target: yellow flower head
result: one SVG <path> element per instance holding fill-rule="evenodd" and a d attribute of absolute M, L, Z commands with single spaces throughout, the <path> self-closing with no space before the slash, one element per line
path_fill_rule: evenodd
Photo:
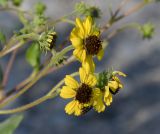
<path fill-rule="evenodd" d="M 119 90 L 119 89 L 123 87 L 123 86 L 119 79 L 116 75 L 118 74 L 118 75 L 126 77 L 126 75 L 124 73 L 117 71 L 113 72 L 112 75 L 111 80 L 108 81 L 104 87 L 99 88 L 97 95 L 96 93 L 96 98 L 94 102 L 94 107 L 97 109 L 94 109 L 98 112 L 103 112 L 105 109 L 105 105 L 108 106 L 110 106 L 113 100 L 113 96 L 112 95 L 117 93 Z"/>
<path fill-rule="evenodd" d="M 92 107 L 92 105 L 94 101 L 97 91 L 97 89 L 95 89 L 95 84 L 96 86 L 97 81 L 96 77 L 92 74 L 91 73 L 87 73 L 85 69 L 84 68 L 80 68 L 79 70 L 80 80 L 81 82 L 79 83 L 72 77 L 69 75 L 66 76 L 64 80 L 65 80 L 65 87 L 64 85 L 60 93 L 60 96 L 65 99 L 73 98 L 73 100 L 66 105 L 65 110 L 67 114 L 73 114 L 77 116 L 81 115 L 88 108 Z"/>
<path fill-rule="evenodd" d="M 75 49 L 73 53 L 74 56 L 81 62 L 82 62 L 82 65 L 88 69 L 90 69 L 94 73 L 95 65 L 92 58 L 96 55 L 99 60 L 101 60 L 103 56 L 104 52 L 103 48 L 102 47 L 102 42 L 100 38 L 100 33 L 98 29 L 97 29 L 93 23 L 92 19 L 89 15 L 84 21 L 80 20 L 82 19 L 76 18 L 76 25 L 74 29 L 72 31 L 70 37 L 71 42 Z"/>

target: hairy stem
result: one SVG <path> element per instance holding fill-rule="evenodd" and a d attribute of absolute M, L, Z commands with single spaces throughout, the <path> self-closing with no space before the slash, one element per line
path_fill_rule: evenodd
<path fill-rule="evenodd" d="M 22 112 L 31 108 L 38 105 L 47 100 L 53 98 L 57 96 L 60 90 L 59 89 L 56 93 L 56 90 L 60 88 L 64 83 L 64 79 L 62 80 L 53 88 L 51 90 L 49 93 L 46 93 L 48 94 L 30 103 L 20 107 L 9 110 L 0 110 L 0 114 L 11 114 L 19 112 Z M 73 73 L 70 75 L 73 76 L 73 77 L 79 75 L 79 73 L 77 72 Z"/>
<path fill-rule="evenodd" d="M 9 74 L 11 70 L 12 66 L 16 56 L 17 50 L 13 51 L 13 52 L 9 61 L 7 65 L 6 69 L 4 73 L 4 79 L 3 77 L 2 87 L 4 88 L 6 85 L 8 81 Z"/>
<path fill-rule="evenodd" d="M 39 74 L 32 78 L 30 82 L 31 83 L 29 83 L 15 95 L 9 98 L 4 103 L 0 104 L 0 108 L 2 108 L 8 104 L 9 103 L 13 101 L 24 93 L 29 89 L 41 78 L 47 74 L 48 74 L 49 69 L 50 71 L 51 66 L 49 63 L 43 70 L 39 72 Z M 60 56 L 64 55 L 68 52 L 73 49 L 71 46 L 69 46 L 65 48 L 58 54 L 58 56 L 53 58 L 53 62 L 54 61 L 58 59 L 57 57 Z M 60 67 L 55 67 L 58 68 Z"/>

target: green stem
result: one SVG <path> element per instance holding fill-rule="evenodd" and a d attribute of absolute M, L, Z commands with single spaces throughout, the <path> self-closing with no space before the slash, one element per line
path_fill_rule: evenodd
<path fill-rule="evenodd" d="M 12 44 L 17 41 L 20 40 L 16 45 L 12 46 L 9 41 L 9 44 L 5 46 L 5 49 L 0 52 L 0 57 L 1 57 L 7 54 L 16 49 L 20 47 L 24 44 L 25 41 L 22 39 L 29 39 L 29 38 L 33 40 L 36 40 L 40 37 L 38 35 L 34 33 L 29 33 L 31 34 L 26 34 L 16 37 L 15 36 L 13 40 L 12 38 Z"/>
<path fill-rule="evenodd" d="M 69 19 L 67 19 L 63 18 L 62 20 L 61 18 L 61 21 L 66 22 L 70 24 L 75 25 L 75 22 Z"/>
<path fill-rule="evenodd" d="M 68 52 L 71 50 L 73 50 L 73 46 L 71 45 L 65 48 L 55 56 L 51 59 L 51 64 L 50 65 L 57 63 L 58 60 L 62 57 Z"/>
<path fill-rule="evenodd" d="M 39 74 L 32 78 L 31 79 L 30 81 L 32 81 L 28 84 L 22 89 L 14 96 L 13 96 L 4 102 L 5 103 L 0 104 L 0 108 L 2 108 L 8 104 L 9 103 L 13 101 L 24 93 L 31 87 L 41 78 L 47 74 L 49 69 L 50 69 L 51 65 L 50 67 L 50 62 Z M 55 57 L 55 59 L 53 57 L 53 60 L 55 60 L 59 59 L 56 57 L 64 55 L 68 52 L 74 48 L 71 46 L 69 46 L 65 48 L 58 54 L 59 55 Z"/>
<path fill-rule="evenodd" d="M 28 104 L 14 109 L 8 110 L 0 110 L 0 114 L 11 114 L 19 112 L 22 112 L 31 108 L 38 105 L 47 100 L 53 98 L 57 96 L 60 90 L 59 89 L 57 93 L 56 90 L 61 87 L 64 83 L 64 79 L 60 81 L 48 94 L 40 98 L 35 101 Z M 73 77 L 78 75 L 80 73 L 76 72 L 74 73 L 72 73 L 71 76 L 73 76 Z"/>
<path fill-rule="evenodd" d="M 139 29 L 140 28 L 140 24 L 136 23 L 129 23 L 131 24 L 127 24 L 123 26 L 122 27 L 115 30 L 109 34 L 107 38 L 108 40 L 112 38 L 114 36 L 120 32 L 121 32 L 128 28 L 134 28 Z"/>
<path fill-rule="evenodd" d="M 14 50 L 15 50 L 24 44 L 24 41 L 21 41 L 17 43 L 17 44 L 10 48 L 6 48 L 0 52 L 0 57 L 2 57 Z"/>
<path fill-rule="evenodd" d="M 33 102 L 28 104 L 21 107 L 15 108 L 16 109 L 6 110 L 0 110 L 0 114 L 11 114 L 24 111 L 33 107 L 45 101 L 51 97 L 48 96 L 44 96 L 40 98 Z"/>
<path fill-rule="evenodd" d="M 27 39 L 31 39 L 36 40 L 39 38 L 39 35 L 35 33 L 31 33 L 27 34 L 24 34 L 16 37 L 15 40 Z"/>
<path fill-rule="evenodd" d="M 72 20 L 67 19 L 67 17 L 74 15 L 77 11 L 75 10 L 73 11 L 67 15 L 63 16 L 60 18 L 56 20 L 52 21 L 51 21 L 46 25 L 53 26 L 58 23 L 65 20 L 72 24 L 73 24 Z"/>
<path fill-rule="evenodd" d="M 8 10 L 9 11 L 13 11 L 17 13 L 21 12 L 21 13 L 29 15 L 33 17 L 33 13 L 28 11 L 25 11 L 21 9 L 16 7 L 17 8 L 13 7 L 5 6 L 7 7 L 4 7 L 0 8 L 0 11 L 4 11 Z"/>
<path fill-rule="evenodd" d="M 49 95 L 49 96 L 53 94 L 58 88 L 64 84 L 64 79 L 62 80 L 50 91 L 47 95 Z M 80 74 L 77 72 L 73 73 L 69 76 L 71 76 L 74 77 Z"/>

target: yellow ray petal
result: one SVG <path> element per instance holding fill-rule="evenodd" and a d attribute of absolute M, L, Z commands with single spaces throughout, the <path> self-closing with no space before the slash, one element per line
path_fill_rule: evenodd
<path fill-rule="evenodd" d="M 127 75 L 122 72 L 118 71 L 114 71 L 113 73 L 114 75 L 117 74 L 121 76 L 126 77 Z"/>
<path fill-rule="evenodd" d="M 80 78 L 81 83 L 84 83 L 87 77 L 87 74 L 84 68 L 80 68 L 79 70 Z"/>
<path fill-rule="evenodd" d="M 101 60 L 103 58 L 104 54 L 104 50 L 102 49 L 98 52 L 97 56 L 98 60 Z"/>
<path fill-rule="evenodd" d="M 104 97 L 104 101 L 107 106 L 110 106 L 112 102 L 112 95 L 110 94 L 109 93 L 108 97 Z"/>
<path fill-rule="evenodd" d="M 83 40 L 81 38 L 75 37 L 70 38 L 71 41 L 73 46 L 76 48 L 83 48 Z"/>
<path fill-rule="evenodd" d="M 86 57 L 86 52 L 87 51 L 83 50 L 81 57 L 83 63 L 85 61 Z"/>
<path fill-rule="evenodd" d="M 86 59 L 82 64 L 83 68 L 85 68 L 85 69 L 87 73 L 92 72 L 92 74 L 95 70 L 95 66 L 92 56 L 88 56 L 87 54 Z"/>
<path fill-rule="evenodd" d="M 114 91 L 119 88 L 119 83 L 116 81 L 109 81 L 108 85 L 110 89 L 112 89 Z"/>
<path fill-rule="evenodd" d="M 79 19 L 81 18 L 76 18 L 76 25 L 79 29 L 79 33 L 80 31 L 82 35 L 83 33 L 83 38 L 85 35 L 85 30 L 83 26 L 83 22 Z"/>
<path fill-rule="evenodd" d="M 76 91 L 75 91 L 69 87 L 67 86 L 63 86 L 63 88 L 61 90 L 60 95 L 61 97 L 66 99 L 75 97 L 76 93 Z"/>
<path fill-rule="evenodd" d="M 83 39 L 83 34 L 82 36 L 78 27 L 76 27 L 74 28 L 73 29 L 70 35 L 70 38 L 79 38 Z"/>
<path fill-rule="evenodd" d="M 84 27 L 86 34 L 85 32 L 85 37 L 86 37 L 90 34 L 92 27 L 92 22 L 93 24 L 92 19 L 89 15 L 84 22 Z"/>
<path fill-rule="evenodd" d="M 74 78 L 69 75 L 66 75 L 66 76 L 64 80 L 66 85 L 73 89 L 74 89 L 78 88 L 79 84 L 78 83 Z"/>
<path fill-rule="evenodd" d="M 70 115 L 70 114 L 74 113 L 77 103 L 74 99 L 73 101 L 69 102 L 66 106 L 65 109 L 66 113 Z"/>
<path fill-rule="evenodd" d="M 105 106 L 103 102 L 103 94 L 100 90 L 100 88 L 99 90 L 98 88 L 94 90 L 94 95 L 95 97 L 93 106 L 95 110 L 99 113 L 104 111 L 105 110 Z"/>
<path fill-rule="evenodd" d="M 89 73 L 88 78 L 87 76 L 84 82 L 85 83 L 90 86 L 92 87 L 96 85 L 97 81 L 96 77 L 94 75 L 90 74 Z"/>
<path fill-rule="evenodd" d="M 81 62 L 83 61 L 85 57 L 84 52 L 84 50 L 80 48 L 81 49 L 76 49 L 73 51 L 73 55 Z"/>
<path fill-rule="evenodd" d="M 74 115 L 76 116 L 80 116 L 82 111 L 82 106 L 77 100 L 76 103 Z"/>
<path fill-rule="evenodd" d="M 108 97 L 110 92 L 109 91 L 109 86 L 105 86 L 105 89 L 104 98 L 107 98 Z"/>

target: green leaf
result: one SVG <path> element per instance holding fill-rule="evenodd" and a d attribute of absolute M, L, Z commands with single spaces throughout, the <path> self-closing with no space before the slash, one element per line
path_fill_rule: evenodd
<path fill-rule="evenodd" d="M 12 116 L 6 120 L 4 122 L 0 123 L 0 134 L 13 134 L 13 133 L 15 130 L 19 125 L 23 118 L 23 115 L 16 115 Z"/>
<path fill-rule="evenodd" d="M 6 39 L 5 35 L 0 31 L 0 41 L 1 43 L 5 43 Z"/>
<path fill-rule="evenodd" d="M 5 6 L 7 4 L 8 0 L 0 0 L 0 5 Z"/>
<path fill-rule="evenodd" d="M 27 49 L 26 54 L 26 59 L 29 64 L 36 69 L 38 66 L 39 68 L 40 62 L 40 58 L 41 52 L 40 51 L 39 44 L 35 43 L 31 44 L 31 46 Z"/>

